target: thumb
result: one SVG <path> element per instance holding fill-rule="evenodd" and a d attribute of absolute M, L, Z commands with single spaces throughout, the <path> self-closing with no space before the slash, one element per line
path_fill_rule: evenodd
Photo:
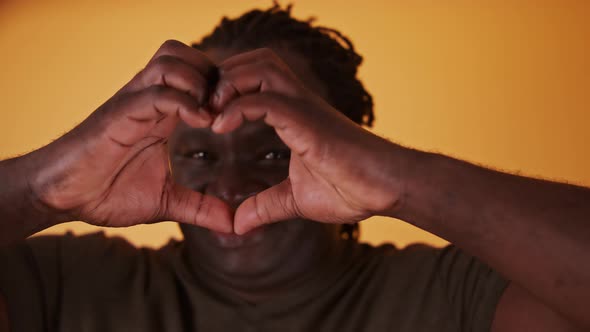
<path fill-rule="evenodd" d="M 232 215 L 229 206 L 221 200 L 213 196 L 205 195 L 175 183 L 169 191 L 165 203 L 164 219 L 204 227 L 216 231 L 228 233 L 232 232 Z"/>
<path fill-rule="evenodd" d="M 239 235 L 246 233 L 251 230 L 262 225 L 293 218 L 300 216 L 292 191 L 291 183 L 289 177 L 286 180 L 251 197 L 244 201 L 238 208 L 235 215 L 234 224 L 234 232 Z"/>

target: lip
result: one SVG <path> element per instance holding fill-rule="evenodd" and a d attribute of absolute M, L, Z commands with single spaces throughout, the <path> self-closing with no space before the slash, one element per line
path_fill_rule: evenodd
<path fill-rule="evenodd" d="M 264 237 L 265 231 L 264 227 L 260 227 L 242 235 L 238 235 L 234 233 L 223 233 L 214 231 L 210 231 L 211 236 L 216 245 L 222 248 L 227 249 L 237 249 L 254 245 L 261 241 Z"/>

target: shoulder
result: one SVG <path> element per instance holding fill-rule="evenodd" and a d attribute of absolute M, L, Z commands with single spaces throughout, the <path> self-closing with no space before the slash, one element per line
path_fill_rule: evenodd
<path fill-rule="evenodd" d="M 363 244 L 363 250 L 374 266 L 371 275 L 371 280 L 376 282 L 375 298 L 383 294 L 390 295 L 381 299 L 397 312 L 401 312 L 416 326 L 438 326 L 437 330 L 445 330 L 442 326 L 447 326 L 449 330 L 457 329 L 482 331 L 488 330 L 498 301 L 508 282 L 486 264 L 475 257 L 452 245 L 441 248 L 418 244 L 399 249 L 389 244 L 374 247 Z M 404 300 L 393 303 L 389 300 L 393 296 Z"/>
<path fill-rule="evenodd" d="M 120 259 L 129 258 L 135 255 L 139 250 L 126 240 L 120 237 L 108 237 L 102 232 L 98 232 L 81 235 L 75 235 L 69 232 L 63 235 L 40 236 L 29 238 L 25 245 L 38 262 L 54 260 L 58 260 L 67 267 L 73 267 L 86 264 L 90 262 L 96 263 L 106 260 L 110 260 L 115 257 Z"/>
<path fill-rule="evenodd" d="M 74 235 L 70 233 L 57 236 L 41 236 L 28 239 L 25 245 L 37 265 L 43 270 L 58 267 L 63 277 L 84 275 L 91 276 L 101 276 L 107 279 L 123 275 L 127 275 L 142 271 L 152 270 L 157 267 L 162 273 L 170 263 L 166 262 L 177 257 L 178 245 L 170 244 L 162 248 L 157 249 L 137 247 L 124 238 L 116 236 L 107 236 L 103 231 L 81 235 Z"/>
<path fill-rule="evenodd" d="M 375 246 L 365 243 L 361 243 L 358 247 L 358 256 L 363 260 L 369 261 L 373 264 L 381 265 L 385 269 L 402 269 L 405 271 L 416 269 L 433 269 L 437 267 L 437 262 L 447 249 L 448 251 L 452 246 L 441 248 L 434 247 L 424 244 L 413 244 L 404 248 L 398 248 L 390 243 Z"/>
<path fill-rule="evenodd" d="M 391 244 L 385 244 L 378 246 L 374 246 L 367 244 L 360 244 L 362 255 L 370 259 L 380 263 L 385 267 L 398 268 L 411 269 L 430 270 L 430 272 L 440 274 L 440 277 L 448 277 L 448 273 L 459 273 L 474 269 L 480 270 L 483 272 L 492 272 L 492 269 L 472 255 L 451 244 L 444 247 L 435 247 L 419 243 L 410 245 L 404 248 L 400 249 Z"/>
<path fill-rule="evenodd" d="M 375 246 L 365 243 L 361 243 L 356 246 L 351 264 L 350 272 L 354 275 L 357 280 L 361 280 L 364 288 L 374 288 L 375 294 L 390 293 L 411 293 L 415 292 L 422 293 L 425 289 L 440 288 L 439 265 L 438 261 L 443 249 L 420 244 L 413 245 L 400 249 L 391 244 L 386 244 Z"/>

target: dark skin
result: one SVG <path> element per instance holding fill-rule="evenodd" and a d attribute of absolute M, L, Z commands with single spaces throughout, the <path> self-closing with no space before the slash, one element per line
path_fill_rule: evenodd
<path fill-rule="evenodd" d="M 298 218 L 258 228 L 244 235 L 225 234 L 185 224 L 181 225 L 185 240 L 186 256 L 193 269 L 206 270 L 212 276 L 208 280 L 223 283 L 224 287 L 235 291 L 237 296 L 251 302 L 256 302 L 271 298 L 290 288 L 295 284 L 303 281 L 324 266 L 339 259 L 343 244 L 340 235 L 340 226 L 314 222 Z M 283 181 L 289 174 L 290 149 L 280 139 L 273 128 L 260 121 L 252 121 L 244 124 L 234 131 L 224 134 L 216 134 L 209 128 L 193 128 L 180 122 L 168 143 L 173 177 L 176 182 L 196 191 L 222 199 L 234 211 L 248 198 Z M 304 62 L 287 51 L 281 51 L 282 57 L 306 84 L 321 92 L 326 90 Z M 213 49 L 205 52 L 214 63 L 221 63 L 241 51 Z"/>
<path fill-rule="evenodd" d="M 211 249 L 204 261 L 190 259 L 192 267 L 203 268 L 219 278 L 223 269 L 231 274 L 220 281 L 246 300 L 257 302 L 277 295 L 292 282 L 302 282 L 325 257 L 338 257 L 338 246 L 327 245 L 319 259 L 311 254 L 324 234 L 336 244 L 337 227 L 376 215 L 399 218 L 447 239 L 492 266 L 512 282 L 498 304 L 493 331 L 556 331 L 590 328 L 586 309 L 590 301 L 590 267 L 583 258 L 590 255 L 588 224 L 590 189 L 503 174 L 439 155 L 407 149 L 383 139 L 354 124 L 322 99 L 321 88 L 312 86 L 313 76 L 307 77 L 283 49 L 263 49 L 234 55 L 234 50 L 210 50 L 212 58 L 177 42 L 166 42 L 142 72 L 73 131 L 36 152 L 0 163 L 0 177 L 5 185 L 0 193 L 0 223 L 2 244 L 21 240 L 38 230 L 66 220 L 82 220 L 100 226 L 126 226 L 172 219 L 198 228 L 186 232 L 188 243 L 198 245 L 191 252 Z M 189 129 L 175 129 L 182 120 L 191 128 L 204 128 L 187 135 L 209 141 L 207 147 L 222 153 L 212 170 L 217 174 L 193 178 L 194 161 L 173 161 L 173 174 L 169 171 L 167 143 L 170 137 L 172 155 L 182 147 L 173 140 Z M 273 128 L 280 140 L 291 150 L 290 160 L 272 159 L 277 171 L 259 172 L 259 163 L 268 153 L 257 153 L 254 135 L 269 135 L 265 143 L 272 143 L 272 134 L 260 121 Z M 314 237 L 310 248 L 299 252 L 278 244 L 273 234 L 282 234 L 286 242 L 295 243 L 301 235 Z M 242 261 L 260 253 L 271 258 L 275 249 L 298 264 L 283 264 L 277 256 L 254 267 L 244 266 Z M 245 276 L 259 273 L 266 275 L 246 293 Z M 220 81 L 213 90 L 207 83 L 214 67 L 220 67 Z M 211 231 L 237 234 L 216 238 Z M 243 175 L 246 162 L 253 168 Z M 277 277 L 266 272 L 277 268 Z M 239 254 L 229 252 L 243 246 Z M 222 259 L 212 261 L 210 254 Z M 258 233 L 246 234 L 262 227 Z"/>
<path fill-rule="evenodd" d="M 253 302 L 275 295 L 337 257 L 341 245 L 339 226 L 316 223 L 298 218 L 258 228 L 242 236 L 212 231 L 206 228 L 187 225 L 180 225 L 185 239 L 186 256 L 193 268 L 208 271 L 213 279 L 225 283 L 228 288 L 236 290 L 241 297 Z M 268 126 L 261 122 L 247 123 L 235 132 L 222 135 L 215 134 L 208 129 L 193 129 L 181 124 L 170 140 L 172 173 L 175 180 L 189 188 L 225 200 L 234 211 L 247 198 L 284 180 L 288 173 L 289 151 Z"/>

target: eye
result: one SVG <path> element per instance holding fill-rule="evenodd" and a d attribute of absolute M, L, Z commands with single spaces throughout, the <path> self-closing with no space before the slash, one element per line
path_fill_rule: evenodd
<path fill-rule="evenodd" d="M 288 160 L 290 157 L 290 150 L 271 150 L 273 151 L 269 151 L 264 155 L 263 160 Z"/>
<path fill-rule="evenodd" d="M 188 159 L 197 160 L 208 161 L 213 159 L 213 158 L 212 154 L 206 151 L 191 151 L 186 153 L 185 154 L 184 152 L 183 157 Z"/>

